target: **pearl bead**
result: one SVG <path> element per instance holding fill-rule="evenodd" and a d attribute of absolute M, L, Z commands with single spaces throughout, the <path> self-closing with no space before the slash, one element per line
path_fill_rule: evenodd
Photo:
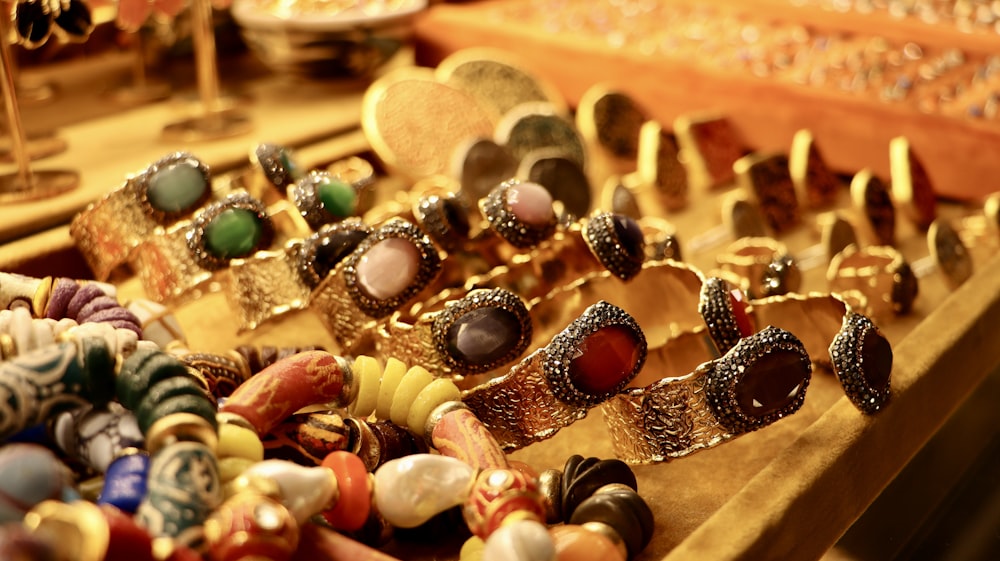
<path fill-rule="evenodd" d="M 544 525 L 534 520 L 521 520 L 503 526 L 491 534 L 486 541 L 483 552 L 482 561 L 556 561 L 556 549 L 552 538 Z"/>
<path fill-rule="evenodd" d="M 300 525 L 330 505 L 337 493 L 335 481 L 329 469 L 322 467 L 307 467 L 283 460 L 266 460 L 255 464 L 244 472 L 243 476 L 262 476 L 273 480 L 278 484 L 281 494 L 281 502 L 291 513 Z"/>
<path fill-rule="evenodd" d="M 375 500 L 378 511 L 393 525 L 404 528 L 411 528 L 419 525 L 441 512 L 464 502 L 475 474 L 474 468 L 455 458 L 428 454 L 416 454 L 387 462 L 375 471 Z"/>

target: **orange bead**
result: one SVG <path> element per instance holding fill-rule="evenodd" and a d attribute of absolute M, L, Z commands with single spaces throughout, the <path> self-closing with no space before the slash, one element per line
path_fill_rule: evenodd
<path fill-rule="evenodd" d="M 322 515 L 330 525 L 337 529 L 352 531 L 358 530 L 365 524 L 371 509 L 371 490 L 368 472 L 363 461 L 357 456 L 347 451 L 335 451 L 326 456 L 321 464 L 334 472 L 338 485 L 339 497 L 334 508 L 324 511 Z"/>
<path fill-rule="evenodd" d="M 557 561 L 626 561 L 619 548 L 607 537 L 578 525 L 563 525 L 551 528 L 550 533 L 554 541 L 557 554 Z"/>

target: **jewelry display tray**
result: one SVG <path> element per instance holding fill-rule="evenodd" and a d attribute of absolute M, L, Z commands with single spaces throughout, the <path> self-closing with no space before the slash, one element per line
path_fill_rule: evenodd
<path fill-rule="evenodd" d="M 888 406 L 874 417 L 863 416 L 850 404 L 831 373 L 815 372 L 802 410 L 771 426 L 719 446 L 669 463 L 635 466 L 640 494 L 649 502 L 656 520 L 655 536 L 639 560 L 816 559 L 825 554 L 964 401 L 1000 363 L 1000 336 L 995 320 L 1000 311 L 1000 261 L 995 246 L 973 248 L 976 272 L 960 289 L 950 291 L 936 271 L 920 278 L 920 292 L 912 313 L 881 326 L 894 348 L 893 397 Z M 0 269 L 34 275 L 88 276 L 88 270 L 73 246 L 64 222 L 83 204 L 116 186 L 125 176 L 172 149 L 187 149 L 202 157 L 219 174 L 240 169 L 251 144 L 262 141 L 283 142 L 296 149 L 301 163 L 319 168 L 341 157 L 356 154 L 372 157 L 356 122 L 361 92 L 318 86 L 308 95 L 293 84 L 264 80 L 250 108 L 259 127 L 251 134 L 219 143 L 169 146 L 159 139 L 157 125 L 170 111 L 170 105 L 158 104 L 68 126 L 62 130 L 74 142 L 56 163 L 80 170 L 81 186 L 74 203 L 47 201 L 0 208 L 0 223 L 24 214 L 49 215 L 54 206 L 60 214 L 49 221 L 60 226 L 22 237 L 27 226 L 0 245 Z M 174 310 L 192 349 L 223 352 L 244 343 L 276 346 L 310 344 L 335 346 L 311 311 L 298 312 L 239 336 L 224 296 L 216 292 Z M 598 409 L 550 439 L 515 452 L 513 457 L 538 469 L 561 468 L 569 455 L 610 457 L 614 454 Z M 693 193 L 689 209 L 669 216 L 682 242 L 721 225 L 719 206 L 725 190 Z M 898 247 L 911 263 L 927 256 L 925 236 L 900 219 Z M 401 559 L 458 559 L 454 543 L 444 550 L 427 547 L 396 547 L 389 551 Z M 819 242 L 811 216 L 801 226 L 781 239 L 793 253 Z M 704 271 L 711 270 L 718 246 L 685 257 Z M 825 283 L 822 267 L 805 272 L 804 288 L 822 290 Z M 121 299 L 143 296 L 134 278 L 117 282 Z M 975 210 L 964 205 L 942 204 L 938 212 L 958 220 Z M 620 306 L 649 304 L 656 295 L 644 295 Z M 399 187 L 392 177 L 379 182 L 380 190 Z M 304 97 L 298 105 L 287 102 L 291 91 Z"/>

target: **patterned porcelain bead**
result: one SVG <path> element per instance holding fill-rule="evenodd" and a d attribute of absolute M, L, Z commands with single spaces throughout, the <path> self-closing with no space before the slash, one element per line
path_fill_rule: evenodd
<path fill-rule="evenodd" d="M 111 376 L 114 372 L 98 372 L 97 365 L 92 365 L 80 360 L 81 355 L 77 342 L 65 342 L 41 348 L 0 364 L 0 392 L 10 397 L 1 403 L 4 412 L 0 417 L 0 440 L 45 421 L 56 412 L 89 404 L 91 378 Z M 105 349 L 102 361 L 105 367 L 114 364 L 109 352 Z M 88 360 L 98 355 L 88 353 L 83 360 Z"/>
<path fill-rule="evenodd" d="M 45 500 L 57 500 L 63 498 L 72 483 L 72 474 L 49 449 L 38 445 L 22 443 L 4 445 L 0 450 L 0 523 L 20 521 L 28 510 Z"/>
<path fill-rule="evenodd" d="M 52 424 L 52 432 L 57 445 L 62 451 L 98 472 L 104 473 L 115 457 L 123 450 L 130 447 L 142 446 L 144 439 L 133 414 L 116 402 L 110 402 L 103 408 L 86 407 L 59 414 Z"/>
<path fill-rule="evenodd" d="M 307 467 L 283 460 L 266 460 L 255 464 L 244 472 L 241 476 L 252 477 L 263 477 L 277 482 L 280 492 L 280 501 L 288 510 L 299 524 L 303 524 L 314 515 L 332 506 L 339 493 L 337 480 L 329 468 L 319 466 L 315 467 Z"/>
<path fill-rule="evenodd" d="M 172 346 L 170 352 L 176 356 L 185 364 L 199 371 L 207 384 L 209 392 L 216 398 L 228 397 L 241 385 L 251 377 L 252 373 L 243 357 L 235 353 L 223 355 L 207 353 L 198 353 Z"/>
<path fill-rule="evenodd" d="M 535 520 L 519 520 L 513 523 L 505 524 L 494 532 L 486 539 L 482 557 L 482 561 L 555 561 L 557 557 L 554 542 L 545 525 Z"/>
<path fill-rule="evenodd" d="M 146 496 L 150 460 L 148 454 L 137 449 L 133 449 L 117 458 L 110 464 L 105 474 L 103 487 L 96 503 L 110 505 L 129 513 L 135 513 Z"/>
<path fill-rule="evenodd" d="M 270 430 L 263 438 L 266 457 L 289 460 L 306 465 L 320 465 L 324 458 L 332 452 L 349 449 L 351 441 L 354 437 L 346 421 L 338 414 L 326 412 L 294 414 Z"/>
<path fill-rule="evenodd" d="M 545 520 L 544 498 L 540 491 L 536 480 L 519 471 L 508 469 L 489 469 L 481 472 L 472 487 L 464 504 L 463 515 L 470 530 L 474 534 L 486 539 L 501 525 L 506 517 L 516 512 L 521 516 L 541 522 Z"/>
<path fill-rule="evenodd" d="M 474 468 L 455 458 L 429 454 L 416 454 L 387 462 L 375 472 L 375 501 L 378 512 L 395 526 L 405 528 L 417 527 L 439 513 L 463 503 L 467 497 L 476 472 Z"/>
<path fill-rule="evenodd" d="M 214 561 L 242 561 L 252 559 L 266 559 L 270 561 L 288 561 L 299 544 L 299 526 L 292 514 L 278 501 L 256 493 L 238 493 L 224 502 L 206 519 L 204 528 L 210 559 Z"/>
<path fill-rule="evenodd" d="M 493 436 L 476 415 L 460 402 L 447 402 L 431 413 L 428 423 L 432 425 L 431 431 L 431 444 L 440 454 L 456 458 L 478 469 L 501 468 L 509 467 L 506 455 Z"/>
<path fill-rule="evenodd" d="M 344 406 L 348 404 L 355 390 L 349 364 L 343 359 L 323 351 L 306 351 L 276 362 L 252 377 L 233 392 L 221 407 L 220 411 L 236 413 L 247 419 L 261 435 L 266 434 L 279 423 L 303 407 L 320 403 L 329 403 L 334 406 Z"/>
<path fill-rule="evenodd" d="M 221 501 L 222 493 L 215 456 L 207 446 L 198 442 L 182 441 L 169 445 L 152 455 L 148 479 L 148 490 L 146 498 L 136 512 L 137 519 L 155 537 L 164 536 L 177 538 L 184 542 L 190 533 L 196 533 L 207 516 Z"/>

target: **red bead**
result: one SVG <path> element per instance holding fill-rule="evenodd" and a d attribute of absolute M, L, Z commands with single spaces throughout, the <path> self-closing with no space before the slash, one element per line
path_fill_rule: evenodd
<path fill-rule="evenodd" d="M 395 557 L 390 556 L 378 550 L 372 548 L 332 530 L 313 524 L 305 524 L 302 529 L 302 539 L 298 550 L 293 557 L 293 561 L 400 561 Z"/>
<path fill-rule="evenodd" d="M 640 339 L 633 330 L 619 325 L 609 325 L 599 329 L 585 338 L 579 346 L 579 356 L 573 358 L 569 366 L 569 372 L 574 386 L 577 390 L 592 395 L 599 395 L 612 391 L 634 374 L 640 358 L 642 348 Z"/>
<path fill-rule="evenodd" d="M 544 498 L 539 489 L 536 479 L 527 476 L 522 472 L 511 469 L 490 469 L 482 472 L 474 484 L 463 508 L 463 516 L 471 532 L 484 540 L 501 526 L 507 516 L 518 511 L 528 513 L 536 520 L 544 524 L 545 518 Z"/>
<path fill-rule="evenodd" d="M 344 374 L 335 356 L 323 351 L 306 351 L 275 362 L 239 386 L 225 402 L 219 411 L 235 413 L 245 418 L 261 435 L 269 433 L 273 428 L 303 407 L 317 403 L 345 404 L 338 401 L 343 398 Z"/>
<path fill-rule="evenodd" d="M 337 529 L 352 531 L 359 530 L 365 523 L 371 510 L 371 492 L 369 474 L 362 460 L 354 454 L 344 451 L 337 451 L 330 454 L 323 460 L 322 465 L 332 470 L 337 478 L 339 497 L 334 508 L 325 511 L 321 514 L 331 526 Z"/>
<path fill-rule="evenodd" d="M 507 467 L 506 455 L 493 436 L 479 418 L 468 409 L 458 409 L 443 415 L 434 427 L 432 434 L 432 445 L 442 455 L 454 457 L 478 469 Z"/>
<path fill-rule="evenodd" d="M 140 526 L 134 521 L 133 517 L 110 505 L 100 505 L 99 507 L 104 515 L 108 525 L 110 536 L 109 546 L 103 561 L 154 561 L 151 537 L 144 528 Z"/>
<path fill-rule="evenodd" d="M 729 297 L 731 306 L 736 324 L 740 332 L 741 337 L 747 337 L 753 334 L 755 331 L 752 320 L 747 310 L 749 305 L 742 290 L 738 289 L 730 290 Z"/>

